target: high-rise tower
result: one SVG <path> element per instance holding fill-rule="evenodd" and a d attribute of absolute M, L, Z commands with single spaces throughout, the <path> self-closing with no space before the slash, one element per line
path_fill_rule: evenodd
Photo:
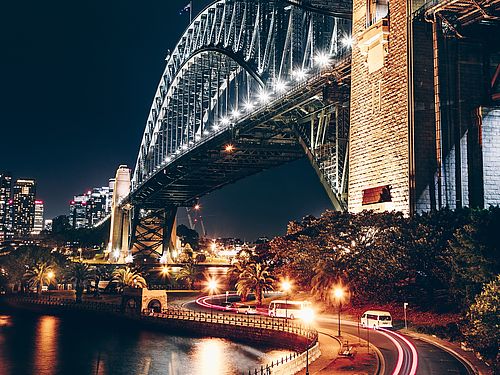
<path fill-rule="evenodd" d="M 36 180 L 32 179 L 17 179 L 13 187 L 11 211 L 12 209 L 12 226 L 15 236 L 20 237 L 24 237 L 29 235 L 34 228 L 35 213 Z"/>

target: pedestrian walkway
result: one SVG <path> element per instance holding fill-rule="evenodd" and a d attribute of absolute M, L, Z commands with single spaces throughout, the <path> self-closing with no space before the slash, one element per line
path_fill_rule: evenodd
<path fill-rule="evenodd" d="M 318 337 L 319 347 L 320 345 L 321 356 L 315 361 L 309 365 L 309 370 L 310 374 L 319 374 L 322 369 L 327 367 L 334 362 L 337 357 L 341 346 L 340 343 L 333 335 L 329 330 L 321 330 Z M 306 374 L 306 370 L 304 369 L 297 374 L 303 375 Z"/>
<path fill-rule="evenodd" d="M 330 374 L 357 375 L 371 375 L 376 371 L 377 365 L 377 359 L 373 351 L 368 354 L 366 346 L 359 346 L 357 337 L 349 335 L 343 335 L 342 342 L 348 341 L 353 350 L 353 355 L 348 357 L 339 355 L 341 347 L 340 341 L 336 338 L 334 330 L 321 328 L 318 337 L 320 346 L 321 356 L 309 366 L 309 371 L 310 375 L 326 375 Z M 297 374 L 305 375 L 305 368 Z"/>

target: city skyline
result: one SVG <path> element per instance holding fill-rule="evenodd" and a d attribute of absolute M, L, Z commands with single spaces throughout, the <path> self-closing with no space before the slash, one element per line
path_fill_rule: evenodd
<path fill-rule="evenodd" d="M 45 200 L 45 217 L 51 218 L 68 212 L 68 203 L 73 195 L 104 183 L 113 175 L 120 163 L 134 168 L 141 137 L 158 79 L 165 66 L 165 57 L 174 47 L 189 21 L 188 13 L 179 14 L 187 2 L 180 0 L 168 2 L 153 2 L 137 8 L 131 4 L 116 2 L 107 3 L 91 2 L 85 4 L 76 12 L 71 8 L 33 2 L 25 5 L 33 10 L 26 15 L 18 4 L 9 4 L 7 12 L 13 16 L 3 24 L 0 39 L 4 47 L 5 57 L 0 63 L 4 72 L 2 99 L 3 122 L 10 125 L 2 130 L 5 139 L 16 140 L 6 144 L 0 151 L 1 169 L 10 170 L 15 176 L 29 176 L 38 180 L 39 196 Z M 215 192 L 202 199 L 208 231 L 216 235 L 234 235 L 245 237 L 282 234 L 289 220 L 298 219 L 307 214 L 317 214 L 332 206 L 306 159 L 250 178 Z M 261 191 L 264 185 L 268 191 L 251 202 L 237 202 L 247 191 Z M 38 95 L 25 106 L 25 87 L 30 87 Z M 24 152 L 17 152 L 21 127 L 30 136 L 23 138 Z M 212 1 L 194 1 L 193 15 Z M 256 222 L 258 229 L 250 228 L 248 224 Z M 301 208 L 294 205 L 295 199 L 301 202 Z"/>

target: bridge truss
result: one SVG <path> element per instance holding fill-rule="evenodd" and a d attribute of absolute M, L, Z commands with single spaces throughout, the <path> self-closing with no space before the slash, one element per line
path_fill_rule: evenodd
<path fill-rule="evenodd" d="M 172 214 L 178 207 L 189 206 L 206 193 L 247 176 L 307 155 L 337 210 L 346 209 L 346 201 L 349 118 L 350 38 L 350 3 L 310 0 L 219 0 L 205 8 L 191 23 L 168 58 L 166 67 L 159 83 L 147 121 L 132 179 L 132 191 L 127 200 L 127 207 L 131 207 L 131 238 L 129 249 L 149 255 L 164 253 L 167 243 L 159 239 L 171 234 Z M 147 230 L 140 222 L 156 222 L 156 229 Z M 161 243 L 164 250 L 158 250 Z"/>

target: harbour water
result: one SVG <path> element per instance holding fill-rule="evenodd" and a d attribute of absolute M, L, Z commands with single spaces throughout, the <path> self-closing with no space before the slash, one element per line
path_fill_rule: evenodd
<path fill-rule="evenodd" d="M 80 318 L 72 316 L 56 316 L 21 313 L 0 313 L 0 375 L 85 375 L 112 375 L 116 374 L 141 375 L 199 375 L 209 374 L 227 375 L 240 374 L 287 355 L 286 351 L 255 347 L 216 338 L 196 338 L 181 336 L 172 336 L 165 333 L 148 330 L 135 326 L 133 322 L 127 323 L 115 323 L 97 318 Z"/>

